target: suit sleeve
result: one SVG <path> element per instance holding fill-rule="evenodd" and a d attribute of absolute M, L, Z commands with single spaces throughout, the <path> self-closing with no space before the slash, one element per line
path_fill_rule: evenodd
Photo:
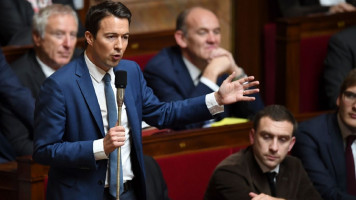
<path fill-rule="evenodd" d="M 220 167 L 215 170 L 209 182 L 208 188 L 204 196 L 204 200 L 212 200 L 216 199 L 223 200 L 237 200 L 235 199 L 244 200 L 250 200 L 249 193 L 254 192 L 249 185 L 250 183 L 246 178 L 244 174 L 238 173 L 240 172 L 233 168 L 236 166 L 226 166 L 224 167 Z"/>
<path fill-rule="evenodd" d="M 1 105 L 0 107 L 1 129 L 2 134 L 3 134 L 11 145 L 14 150 L 15 150 L 16 156 L 32 155 L 33 151 L 33 129 L 31 128 L 32 129 L 27 128 L 17 116 L 8 108 Z"/>
<path fill-rule="evenodd" d="M 74 135 L 68 135 L 67 128 L 68 127 L 67 123 L 78 123 L 75 121 L 68 122 L 67 115 L 69 111 L 66 106 L 66 101 L 62 90 L 58 83 L 50 77 L 48 77 L 42 86 L 40 94 L 36 102 L 34 140 L 34 152 L 33 157 L 37 162 L 54 167 L 67 168 L 84 168 L 95 169 L 95 160 L 93 152 L 93 140 L 85 140 L 79 141 L 75 139 L 70 139 L 77 137 Z M 87 133 L 75 133 L 79 135 Z M 62 139 L 66 137 L 66 141 Z"/>
<path fill-rule="evenodd" d="M 338 37 L 333 36 L 330 40 L 328 46 L 328 53 L 324 63 L 325 65 L 323 74 L 324 88 L 324 92 L 326 96 L 327 105 L 328 109 L 332 109 L 336 108 L 336 100 L 339 94 L 340 87 L 344 79 L 354 66 L 352 55 L 350 50 L 346 43 Z"/>
<path fill-rule="evenodd" d="M 171 102 L 163 102 L 158 99 L 150 87 L 147 87 L 147 84 L 140 69 L 137 64 L 137 72 L 132 74 L 138 74 L 138 77 L 127 77 L 133 80 L 140 80 L 133 84 L 140 84 L 133 87 L 136 88 L 141 88 L 142 108 L 143 119 L 149 124 L 155 126 L 159 128 L 170 128 L 182 126 L 186 124 L 199 122 L 207 120 L 213 118 L 207 107 L 205 100 L 205 95 L 193 98 Z"/>

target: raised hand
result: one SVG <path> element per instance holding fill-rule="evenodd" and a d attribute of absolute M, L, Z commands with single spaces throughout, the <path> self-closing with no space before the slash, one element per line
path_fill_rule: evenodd
<path fill-rule="evenodd" d="M 251 101 L 255 100 L 255 97 L 244 96 L 259 92 L 259 88 L 248 89 L 251 87 L 257 86 L 259 85 L 259 81 L 254 81 L 254 77 L 252 76 L 242 78 L 235 81 L 231 81 L 233 80 L 235 76 L 235 72 L 225 79 L 223 83 L 220 87 L 218 91 L 214 93 L 217 103 L 220 105 L 225 105 L 234 103 L 240 101 Z"/>

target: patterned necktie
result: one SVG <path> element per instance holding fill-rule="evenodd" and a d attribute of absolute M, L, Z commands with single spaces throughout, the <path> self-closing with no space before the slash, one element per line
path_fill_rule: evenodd
<path fill-rule="evenodd" d="M 346 160 L 347 178 L 347 190 L 349 194 L 356 195 L 356 185 L 355 170 L 354 159 L 351 147 L 352 144 L 356 138 L 356 135 L 351 135 L 347 137 L 346 141 L 346 145 L 345 156 Z"/>
<path fill-rule="evenodd" d="M 109 128 L 111 128 L 115 126 L 117 119 L 117 112 L 115 99 L 113 90 L 111 86 L 111 79 L 110 74 L 106 73 L 103 79 L 105 84 L 104 88 L 106 100 L 107 108 L 108 124 Z M 111 153 L 109 157 L 109 188 L 110 194 L 116 197 L 117 177 L 117 149 Z M 122 167 L 121 160 L 120 158 L 120 193 L 122 193 L 123 189 Z"/>
<path fill-rule="evenodd" d="M 271 191 L 271 195 L 274 197 L 276 197 L 275 178 L 277 174 L 276 172 L 267 172 L 266 174 L 268 181 Z"/>

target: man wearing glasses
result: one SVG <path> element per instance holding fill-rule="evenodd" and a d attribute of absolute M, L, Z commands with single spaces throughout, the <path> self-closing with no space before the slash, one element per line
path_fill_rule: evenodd
<path fill-rule="evenodd" d="M 296 143 L 291 153 L 300 158 L 310 178 L 319 192 L 325 200 L 347 200 L 356 199 L 355 161 L 356 151 L 356 144 L 355 140 L 356 136 L 356 68 L 350 72 L 341 85 L 340 92 L 336 101 L 338 108 L 336 112 L 322 115 L 301 123 L 296 134 Z"/>

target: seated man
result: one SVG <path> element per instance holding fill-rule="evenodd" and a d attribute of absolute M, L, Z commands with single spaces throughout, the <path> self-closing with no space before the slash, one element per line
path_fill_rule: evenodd
<path fill-rule="evenodd" d="M 327 56 L 324 62 L 323 81 L 322 88 L 323 86 L 323 92 L 325 96 L 324 100 L 322 100 L 326 102 L 326 109 L 336 109 L 336 100 L 340 93 L 340 86 L 347 75 L 352 69 L 356 68 L 356 42 L 355 38 L 356 32 L 356 26 L 353 26 L 338 33 L 331 37 L 328 45 L 328 49 Z"/>
<path fill-rule="evenodd" d="M 338 108 L 335 113 L 324 114 L 304 122 L 300 123 L 296 136 L 298 139 L 294 148 L 292 154 L 300 158 L 310 178 L 321 195 L 325 200 L 356 199 L 356 185 L 354 161 L 356 157 L 355 146 L 356 148 L 356 142 L 351 140 L 355 135 L 356 125 L 355 109 L 356 97 L 356 69 L 353 69 L 344 80 L 340 88 L 339 96 L 336 101 Z M 351 165 L 347 164 L 349 161 Z M 347 157 L 349 154 L 350 158 Z"/>
<path fill-rule="evenodd" d="M 11 64 L 14 71 L 19 78 L 23 85 L 30 89 L 34 98 L 37 98 L 41 85 L 45 79 L 61 67 L 66 64 L 71 60 L 77 40 L 78 20 L 75 12 L 71 7 L 59 4 L 54 4 L 40 10 L 40 12 L 35 14 L 33 21 L 33 28 L 32 35 L 34 43 L 34 49 L 29 51 L 23 56 Z M 26 155 L 31 155 L 33 152 L 33 141 L 32 130 L 24 126 L 18 118 L 11 110 L 4 106 L 0 105 L 1 115 L 2 121 L 4 122 L 3 133 L 14 148 L 17 156 Z"/>
<path fill-rule="evenodd" d="M 144 74 L 148 86 L 152 88 L 156 96 L 162 101 L 168 102 L 172 101 L 185 99 L 198 96 L 212 92 L 217 91 L 223 80 L 232 72 L 236 72 L 236 79 L 246 76 L 243 69 L 237 66 L 231 53 L 220 47 L 221 38 L 220 29 L 220 25 L 216 15 L 209 10 L 199 7 L 194 7 L 181 12 L 177 19 L 176 31 L 174 36 L 178 46 L 169 47 L 162 50 L 151 60 L 145 65 Z M 254 102 L 240 102 L 226 107 L 224 113 L 217 118 L 221 118 L 231 116 L 243 118 L 250 118 L 264 106 L 259 94 L 253 94 L 256 99 Z M 185 129 L 202 127 L 203 123 L 191 124 L 190 125 L 174 127 L 174 129 Z"/>
<path fill-rule="evenodd" d="M 292 148 L 296 140 L 293 135 L 297 126 L 296 121 L 291 113 L 285 107 L 278 105 L 266 106 L 261 112 L 257 113 L 253 122 L 253 127 L 250 132 L 250 142 L 252 145 L 247 148 L 228 157 L 219 164 L 215 170 L 212 176 L 205 195 L 204 199 L 232 199 L 246 200 L 249 199 L 291 199 L 316 200 L 321 199 L 320 195 L 315 189 L 301 163 L 297 158 L 287 155 Z"/>
<path fill-rule="evenodd" d="M 35 102 L 30 92 L 27 88 L 23 87 L 17 77 L 8 64 L 0 48 L 0 106 L 3 107 L 7 107 L 18 119 L 23 125 L 29 129 L 33 129 L 33 124 L 34 106 Z M 8 140 L 3 134 L 4 128 L 7 122 L 3 118 L 2 112 L 0 112 L 0 163 L 11 161 L 15 159 L 15 152 Z M 15 126 L 11 128 L 16 128 Z"/>

